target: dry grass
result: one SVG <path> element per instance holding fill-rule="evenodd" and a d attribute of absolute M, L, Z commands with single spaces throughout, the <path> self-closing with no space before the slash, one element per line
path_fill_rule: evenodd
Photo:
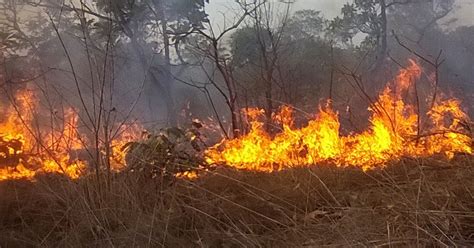
<path fill-rule="evenodd" d="M 449 163 L 433 159 L 414 160 L 408 159 L 396 163 L 383 170 L 367 172 L 349 168 L 343 169 L 332 166 L 316 166 L 312 168 L 301 168 L 270 174 L 236 171 L 224 168 L 212 172 L 194 181 L 180 180 L 164 182 L 135 173 L 115 175 L 110 186 L 99 191 L 94 178 L 84 178 L 73 182 L 58 176 L 43 176 L 35 183 L 14 181 L 0 183 L 0 243 L 2 247 L 238 247 L 397 247 L 418 246 L 423 247 L 474 246 L 474 160 L 470 157 L 459 157 Z"/>

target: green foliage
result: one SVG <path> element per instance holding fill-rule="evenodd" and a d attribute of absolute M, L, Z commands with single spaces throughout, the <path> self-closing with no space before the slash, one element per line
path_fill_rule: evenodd
<path fill-rule="evenodd" d="M 238 66 L 242 66 L 250 62 L 258 61 L 261 55 L 259 41 L 256 28 L 248 26 L 239 29 L 232 34 L 230 43 L 231 49 L 233 56 L 233 63 Z M 267 39 L 269 39 L 269 36 L 263 36 Z M 264 43 L 269 43 L 268 41 Z"/>
<path fill-rule="evenodd" d="M 274 30 L 259 30 L 253 26 L 246 26 L 237 30 L 232 34 L 230 44 L 233 57 L 233 61 L 235 65 L 241 66 L 250 62 L 255 63 L 261 59 L 260 56 L 262 55 L 261 46 L 263 43 L 266 47 L 264 49 L 270 50 L 272 44 L 270 35 L 270 31 L 275 36 L 282 35 L 283 38 L 281 43 L 290 43 L 296 41 L 305 39 L 312 40 L 320 40 L 324 39 L 327 21 L 321 14 L 319 11 L 318 11 L 308 9 L 295 12 L 282 29 L 275 28 Z M 311 47 L 307 47 L 307 49 L 311 49 Z"/>
<path fill-rule="evenodd" d="M 341 42 L 346 43 L 351 42 L 354 37 L 359 33 L 367 34 L 365 44 L 375 43 L 373 41 L 379 38 L 380 32 L 383 28 L 382 18 L 379 12 L 380 8 L 380 1 L 376 0 L 354 0 L 354 3 L 346 3 L 341 10 L 342 17 L 337 17 L 330 22 L 329 29 L 333 34 L 334 36 L 339 38 Z"/>
<path fill-rule="evenodd" d="M 209 3 L 209 0 L 188 0 L 138 1 L 120 0 L 116 1 L 102 0 L 94 0 L 101 11 L 111 14 L 114 18 L 116 28 L 121 29 L 128 36 L 140 37 L 144 41 L 157 41 L 157 35 L 156 30 L 162 28 L 163 23 L 166 27 L 165 33 L 175 42 L 183 41 L 194 29 L 202 29 L 204 23 L 209 21 L 208 16 L 204 8 L 206 3 Z"/>
<path fill-rule="evenodd" d="M 141 141 L 127 143 L 122 149 L 126 151 L 126 163 L 129 170 L 143 172 L 154 177 L 161 175 L 168 176 L 181 172 L 190 171 L 203 165 L 202 152 L 204 147 L 198 127 L 186 129 L 175 127 L 163 129 L 157 134 L 151 134 L 145 140 Z"/>
<path fill-rule="evenodd" d="M 289 19 L 279 27 L 274 27 L 269 31 L 250 26 L 239 28 L 231 37 L 230 44 L 232 55 L 232 64 L 236 66 L 234 74 L 242 88 L 240 93 L 247 102 L 242 104 L 259 104 L 264 94 L 265 86 L 261 70 L 265 70 L 265 56 L 269 62 L 273 56 L 279 57 L 275 63 L 272 78 L 274 98 L 275 102 L 284 102 L 298 106 L 316 105 L 319 97 L 330 80 L 332 51 L 337 58 L 340 53 L 340 49 L 331 49 L 332 38 L 328 36 L 327 29 L 328 22 L 319 11 L 311 10 L 300 10 L 291 15 Z M 273 36 L 274 42 L 272 43 L 269 32 Z M 271 46 L 276 43 L 276 47 Z"/>
<path fill-rule="evenodd" d="M 388 0 L 353 0 L 352 3 L 346 3 L 341 10 L 341 16 L 333 19 L 330 23 L 328 28 L 332 35 L 344 44 L 352 44 L 353 39 L 358 35 L 363 35 L 364 39 L 357 48 L 364 51 L 375 49 L 386 34 L 388 28 L 394 29 L 403 28 L 390 24 L 393 23 L 413 27 L 417 33 L 425 29 L 431 25 L 435 26 L 437 20 L 443 17 L 450 12 L 455 0 L 437 1 L 413 0 L 402 1 Z"/>
<path fill-rule="evenodd" d="M 322 16 L 320 11 L 313 10 L 309 9 L 301 10 L 295 12 L 289 22 L 286 28 L 290 34 L 295 38 L 300 38 L 304 37 L 309 38 L 322 37 L 326 28 L 327 24 L 327 20 Z"/>

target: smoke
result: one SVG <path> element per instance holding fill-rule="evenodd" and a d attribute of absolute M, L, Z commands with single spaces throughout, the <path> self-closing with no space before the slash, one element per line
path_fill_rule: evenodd
<path fill-rule="evenodd" d="M 204 119 L 210 116 L 220 115 L 223 119 L 229 119 L 229 111 L 222 95 L 216 88 L 209 86 L 205 92 L 201 86 L 209 84 L 206 73 L 199 67 L 180 64 L 176 59 L 177 54 L 172 55 L 177 65 L 172 68 L 172 90 L 167 93 L 156 84 L 164 81 L 164 72 L 159 70 L 163 64 L 163 43 L 141 45 L 145 53 L 137 55 L 131 42 L 123 37 L 113 37 L 113 46 L 107 48 L 107 39 L 89 36 L 87 41 L 83 36 L 83 31 L 74 13 L 70 13 L 68 17 L 56 18 L 63 45 L 52 28 L 46 29 L 49 33 L 39 34 L 34 32 L 34 26 L 23 25 L 26 34 L 33 36 L 37 51 L 31 51 L 37 59 L 20 58 L 8 75 L 19 75 L 20 63 L 40 67 L 33 74 L 47 73 L 35 81 L 43 95 L 42 104 L 56 110 L 68 105 L 75 107 L 83 119 L 98 109 L 97 105 L 103 99 L 102 112 L 110 114 L 113 121 L 119 122 L 125 119 L 132 121 L 137 119 L 146 126 L 161 127 L 168 124 L 167 115 L 171 112 L 178 116 L 179 122 L 183 124 L 194 118 Z M 419 29 L 428 21 L 422 19 L 427 10 L 421 5 L 413 5 L 399 8 L 402 12 L 409 13 L 409 17 L 391 16 L 389 20 L 389 29 L 395 31 L 413 49 L 429 58 L 435 58 L 441 50 L 445 62 L 441 68 L 441 87 L 465 100 L 468 107 L 472 105 L 474 69 L 472 68 L 474 55 L 474 19 L 470 10 L 474 7 L 474 2 L 467 0 L 457 0 L 451 13 L 426 29 L 421 37 Z M 211 0 L 206 9 L 213 27 L 222 28 L 224 24 L 230 25 L 239 13 L 233 0 Z M 291 10 L 313 9 L 319 11 L 324 18 L 330 20 L 341 14 L 341 8 L 348 0 L 298 0 Z M 389 54 L 395 59 L 402 61 L 407 57 L 414 57 L 398 45 L 393 38 L 389 37 Z M 313 83 L 322 85 L 320 94 L 304 95 L 301 99 L 315 97 L 326 98 L 328 80 L 323 77 L 313 76 L 319 81 Z M 38 28 L 51 25 L 45 17 L 44 8 L 35 10 L 44 17 Z M 311 65 L 304 74 L 321 74 L 322 70 Z M 173 108 L 171 111 L 163 95 L 168 94 L 173 101 Z M 140 30 L 136 33 L 143 42 L 149 31 Z M 30 7 L 23 18 L 34 20 Z M 348 85 L 335 87 L 345 91 Z M 353 56 L 348 52 L 340 52 L 346 56 Z M 310 49 L 300 44 L 299 49 Z M 102 88 L 105 93 L 102 97 L 99 93 Z M 157 80 L 152 80 L 151 75 L 157 76 Z M 339 95 L 348 95 L 346 91 Z M 321 99 L 315 99 L 311 102 L 317 102 Z M 342 82 L 342 77 L 335 80 Z M 217 82 L 223 79 L 216 77 Z M 123 41 L 115 43 L 119 38 Z M 348 59 L 342 61 L 355 62 Z M 142 18 L 137 16 L 137 22 Z M 148 62 L 143 65 L 142 60 Z M 204 65 L 209 69 L 211 65 Z"/>

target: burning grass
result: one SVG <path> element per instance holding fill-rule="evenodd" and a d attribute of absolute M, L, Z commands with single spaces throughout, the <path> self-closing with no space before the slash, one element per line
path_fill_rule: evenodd
<path fill-rule="evenodd" d="M 195 177 L 196 175 L 191 169 L 220 165 L 226 165 L 243 170 L 271 172 L 289 168 L 319 164 L 332 163 L 342 167 L 349 166 L 356 166 L 366 170 L 383 167 L 390 161 L 398 160 L 404 157 L 419 158 L 441 155 L 449 159 L 458 153 L 472 154 L 472 137 L 468 129 L 469 117 L 462 109 L 460 101 L 455 98 L 448 98 L 435 90 L 423 96 L 418 93 L 422 69 L 415 61 L 409 60 L 409 66 L 400 70 L 398 76 L 385 87 L 376 100 L 369 99 L 371 116 L 368 129 L 362 132 L 343 135 L 337 112 L 332 107 L 329 101 L 326 106 L 319 108 L 319 113 L 309 120 L 306 126 L 296 128 L 291 107 L 283 106 L 279 112 L 273 114 L 273 122 L 282 127 L 279 133 L 268 132 L 265 128 L 264 111 L 257 108 L 250 108 L 245 113 L 249 120 L 250 131 L 242 136 L 234 139 L 225 139 L 213 147 L 200 147 L 202 141 L 199 130 L 190 132 L 179 128 L 164 129 L 159 134 L 143 139 L 138 131 L 119 132 L 124 126 L 119 126 L 116 133 L 108 129 L 88 128 L 96 138 L 90 141 L 80 130 L 78 112 L 72 108 L 64 110 L 62 123 L 54 123 L 55 117 L 51 112 L 51 126 L 45 130 L 33 127 L 38 126 L 38 107 L 39 103 L 32 90 L 26 89 L 17 93 L 10 107 L 5 110 L 7 118 L 0 123 L 0 180 L 27 178 L 33 180 L 38 173 L 61 173 L 73 179 L 86 175 L 91 166 L 96 168 L 96 175 L 103 167 L 109 171 L 131 170 L 137 168 L 147 170 L 151 168 L 161 171 L 174 166 L 172 173 L 180 177 Z M 428 99 L 423 105 L 420 101 L 421 97 Z"/>
<path fill-rule="evenodd" d="M 89 171 L 96 161 L 101 160 L 103 165 L 107 160 L 110 165 L 112 171 L 122 170 L 125 164 L 125 153 L 122 148 L 126 144 L 139 138 L 141 129 L 138 124 L 123 124 L 113 132 L 107 134 L 114 139 L 107 141 L 110 150 L 108 159 L 98 158 L 96 151 L 99 150 L 99 157 L 106 153 L 103 145 L 104 141 L 100 139 L 100 148 L 94 148 L 91 141 L 81 132 L 81 128 L 86 129 L 83 121 L 81 121 L 77 110 L 73 108 L 66 108 L 61 111 L 44 111 L 41 107 L 35 89 L 26 88 L 18 91 L 10 100 L 11 104 L 0 109 L 4 117 L 0 119 L 0 180 L 21 179 L 35 180 L 35 176 L 46 173 L 59 173 L 75 180 Z M 50 125 L 39 125 L 47 119 Z"/>
<path fill-rule="evenodd" d="M 28 89 L 24 89 L 16 94 L 11 105 L 3 109 L 3 120 L 0 124 L 0 180 L 17 179 L 27 178 L 32 179 L 39 173 L 61 173 L 66 175 L 71 178 L 78 178 L 84 170 L 86 166 L 82 161 L 72 159 L 69 155 L 69 151 L 82 148 L 84 143 L 78 132 L 78 117 L 76 113 L 73 109 L 65 109 L 60 129 L 51 126 L 50 132 L 38 132 L 35 126 L 34 114 L 37 108 L 38 103 L 32 90 Z"/>
<path fill-rule="evenodd" d="M 276 134 L 265 132 L 261 109 L 251 109 L 246 113 L 250 120 L 250 131 L 241 137 L 223 141 L 209 149 L 201 138 L 199 122 L 190 130 L 170 128 L 137 140 L 144 133 L 128 131 L 116 136 L 109 133 L 103 136 L 113 138 L 100 141 L 88 156 L 98 173 L 91 176 L 79 153 L 93 144 L 80 134 L 78 114 L 72 109 L 65 110 L 62 125 L 52 125 L 50 132 L 32 130 L 37 102 L 30 91 L 20 92 L 12 106 L 6 110 L 7 118 L 0 123 L 0 246 L 114 247 L 157 247 L 305 247 L 336 246 L 474 246 L 474 222 L 472 138 L 467 126 L 469 121 L 458 100 L 441 96 L 424 106 L 411 104 L 408 100 L 416 90 L 422 69 L 412 60 L 409 67 L 401 70 L 399 76 L 384 89 L 368 110 L 372 113 L 369 129 L 360 133 L 342 134 L 337 112 L 328 105 L 320 108 L 320 113 L 304 127 L 295 127 L 290 107 L 283 107 L 272 120 L 283 128 Z M 104 164 L 114 173 L 101 173 Z"/>
<path fill-rule="evenodd" d="M 265 247 L 314 247 L 329 246 L 334 247 L 365 246 L 402 247 L 419 245 L 423 247 L 444 246 L 474 246 L 474 180 L 474 161 L 472 157 L 460 155 L 449 162 L 433 158 L 417 159 L 403 159 L 384 168 L 365 172 L 355 167 L 341 168 L 329 165 L 295 168 L 271 173 L 240 171 L 227 167 L 222 167 L 192 180 L 179 179 L 165 180 L 147 177 L 142 173 L 121 173 L 114 176 L 109 187 L 99 187 L 93 177 L 83 177 L 74 181 L 62 176 L 45 175 L 37 178 L 37 182 L 21 181 L 3 181 L 0 185 L 1 205 L 0 245 L 7 247 L 21 246 L 100 247 Z"/>
<path fill-rule="evenodd" d="M 371 102 L 369 109 L 371 116 L 368 130 L 358 133 L 351 133 L 347 135 L 342 135 L 338 114 L 331 106 L 331 101 L 319 109 L 319 113 L 303 127 L 295 127 L 291 107 L 285 106 L 277 113 L 273 115 L 274 122 L 281 124 L 281 131 L 274 135 L 265 129 L 265 121 L 261 121 L 265 111 L 257 108 L 246 111 L 250 124 L 250 132 L 236 139 L 225 140 L 208 150 L 206 154 L 210 163 L 221 163 L 230 165 L 240 169 L 263 171 L 281 170 L 285 168 L 318 163 L 334 162 L 341 166 L 357 166 L 366 170 L 384 166 L 388 161 L 405 157 L 421 158 L 440 154 L 451 159 L 455 153 L 463 153 L 472 154 L 472 138 L 462 123 L 469 123 L 469 119 L 466 113 L 462 110 L 460 101 L 454 98 L 436 97 L 436 93 L 429 94 L 422 105 L 419 92 L 419 82 L 422 72 L 420 66 L 414 61 L 410 59 L 408 68 L 401 69 L 398 76 L 384 88 L 376 100 L 367 99 Z"/>

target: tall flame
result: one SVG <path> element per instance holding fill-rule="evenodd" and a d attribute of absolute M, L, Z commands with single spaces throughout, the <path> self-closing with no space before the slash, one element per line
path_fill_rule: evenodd
<path fill-rule="evenodd" d="M 105 160 L 106 150 L 101 143 L 99 150 L 100 157 L 95 159 L 97 151 L 92 151 L 87 147 L 91 144 L 79 131 L 79 117 L 75 108 L 68 108 L 63 111 L 62 119 L 55 116 L 51 127 L 39 127 L 36 110 L 40 112 L 35 91 L 27 88 L 19 91 L 15 94 L 11 104 L 2 109 L 5 119 L 0 119 L 0 181 L 12 179 L 26 179 L 33 180 L 36 175 L 43 173 L 56 173 L 63 174 L 73 179 L 79 178 L 87 171 L 87 162 L 93 158 L 96 163 L 99 158 L 102 165 L 108 161 L 113 171 L 121 171 L 125 166 L 125 151 L 121 148 L 129 142 L 139 139 L 143 128 L 137 124 L 124 124 L 115 132 L 110 133 L 110 140 L 102 142 L 110 143 L 109 155 L 110 159 Z"/>
<path fill-rule="evenodd" d="M 423 116 L 419 112 L 420 108 L 406 103 L 402 96 L 408 93 L 411 88 L 416 87 L 415 83 L 420 78 L 422 71 L 419 65 L 414 61 L 410 59 L 408 68 L 402 69 L 392 84 L 388 84 L 379 96 L 377 101 L 368 109 L 372 113 L 369 129 L 361 133 L 344 136 L 340 135 L 340 124 L 337 113 L 331 108 L 329 103 L 325 106 L 319 108 L 319 113 L 304 128 L 294 128 L 291 107 L 283 106 L 279 112 L 273 115 L 275 121 L 282 124 L 282 131 L 273 136 L 266 132 L 262 120 L 265 111 L 255 108 L 246 111 L 250 121 L 250 130 L 248 134 L 236 139 L 224 140 L 206 151 L 207 162 L 213 164 L 225 164 L 240 169 L 263 171 L 270 171 L 279 170 L 290 167 L 311 165 L 323 162 L 331 162 L 341 166 L 357 166 L 365 170 L 384 166 L 389 160 L 396 160 L 402 157 L 424 157 L 441 154 L 451 159 L 456 153 L 465 153 L 472 154 L 471 139 L 467 134 L 463 134 L 461 120 L 467 120 L 467 116 L 461 109 L 458 99 L 438 100 L 426 114 L 428 122 L 425 126 L 420 120 Z M 420 130 L 423 124 L 423 132 Z"/>
<path fill-rule="evenodd" d="M 422 73 L 420 66 L 410 59 L 408 68 L 402 69 L 394 81 L 388 84 L 368 109 L 371 114 L 368 129 L 364 132 L 341 135 L 338 114 L 331 106 L 331 102 L 319 107 L 318 113 L 303 128 L 297 128 L 293 116 L 293 108 L 285 106 L 271 116 L 274 122 L 282 126 L 281 132 L 274 134 L 267 133 L 263 120 L 266 116 L 264 110 L 256 108 L 246 109 L 245 113 L 249 121 L 250 129 L 246 135 L 236 139 L 226 139 L 205 151 L 207 164 L 225 164 L 239 169 L 269 172 L 299 166 L 307 166 L 325 162 L 343 166 L 356 166 L 365 170 L 382 167 L 389 161 L 407 157 L 425 157 L 439 154 L 451 159 L 457 153 L 472 154 L 472 138 L 464 132 L 462 121 L 468 120 L 467 114 L 462 111 L 460 101 L 456 99 L 440 99 L 430 105 L 425 114 L 420 114 L 421 106 L 418 98 L 416 105 L 408 103 L 404 98 L 417 90 L 417 83 Z M 23 178 L 33 180 L 36 175 L 43 173 L 59 173 L 74 179 L 79 177 L 85 173 L 87 166 L 85 162 L 71 155 L 71 151 L 87 148 L 88 141 L 79 132 L 79 116 L 73 108 L 65 109 L 61 124 L 56 124 L 48 130 L 41 130 L 37 127 L 38 103 L 32 90 L 25 89 L 18 92 L 13 103 L 2 109 L 4 118 L 0 120 L 0 180 L 17 179 Z M 99 150 L 100 155 L 109 154 L 111 169 L 115 171 L 123 170 L 125 165 L 125 152 L 122 148 L 141 137 L 143 128 L 136 124 L 123 126 L 110 137 L 110 151 Z M 191 171 L 176 177 L 193 178 L 198 176 Z"/>
<path fill-rule="evenodd" d="M 71 178 L 78 178 L 84 170 L 85 166 L 84 162 L 71 159 L 68 151 L 82 147 L 82 141 L 77 131 L 78 117 L 76 113 L 70 108 L 65 111 L 63 128 L 59 130 L 57 129 L 52 130 L 46 135 L 36 130 L 33 126 L 33 114 L 37 106 L 36 98 L 33 92 L 27 88 L 18 92 L 15 96 L 15 102 L 5 109 L 4 116 L 8 117 L 0 123 L 0 180 L 17 179 L 25 178 L 32 179 L 39 173 L 57 173 L 64 174 Z"/>

